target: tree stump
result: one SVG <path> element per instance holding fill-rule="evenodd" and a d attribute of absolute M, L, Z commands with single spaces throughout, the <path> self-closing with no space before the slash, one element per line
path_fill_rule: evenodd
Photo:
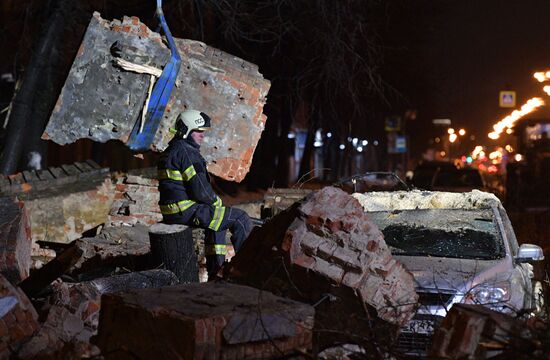
<path fill-rule="evenodd" d="M 198 271 L 198 263 L 197 256 L 194 249 L 194 243 L 192 233 L 192 228 L 182 225 L 171 225 L 160 223 L 150 226 L 149 232 L 152 259 L 154 266 L 161 266 L 165 269 L 172 271 L 177 277 L 181 283 L 199 282 Z"/>

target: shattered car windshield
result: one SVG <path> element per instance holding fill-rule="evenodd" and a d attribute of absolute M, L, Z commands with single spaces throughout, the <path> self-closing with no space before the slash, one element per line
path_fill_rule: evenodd
<path fill-rule="evenodd" d="M 377 224 L 384 235 L 387 244 L 394 255 L 426 256 L 492 260 L 501 258 L 505 256 L 505 249 L 494 218 L 492 208 L 467 210 L 459 209 L 432 209 L 391 211 L 369 212 L 369 216 Z"/>

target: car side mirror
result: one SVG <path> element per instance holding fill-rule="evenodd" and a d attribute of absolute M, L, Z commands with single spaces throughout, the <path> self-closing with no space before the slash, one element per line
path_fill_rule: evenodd
<path fill-rule="evenodd" d="M 542 248 L 540 246 L 532 244 L 522 244 L 519 248 L 518 254 L 515 261 L 519 262 L 538 261 L 544 260 L 544 256 Z"/>

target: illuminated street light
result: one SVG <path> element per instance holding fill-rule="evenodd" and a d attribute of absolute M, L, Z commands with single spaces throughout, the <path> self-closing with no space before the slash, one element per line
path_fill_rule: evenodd
<path fill-rule="evenodd" d="M 502 151 L 500 150 L 495 150 L 489 154 L 489 159 L 493 160 L 497 159 L 501 159 L 502 157 Z"/>
<path fill-rule="evenodd" d="M 362 146 L 364 146 L 368 145 L 368 141 L 367 140 L 363 140 L 362 142 Z"/>
<path fill-rule="evenodd" d="M 456 141 L 458 136 L 454 133 L 451 133 L 449 136 L 449 140 L 452 144 L 453 143 Z"/>
<path fill-rule="evenodd" d="M 340 144 L 339 147 L 340 150 L 344 150 L 345 149 L 345 145 L 344 144 Z"/>
<path fill-rule="evenodd" d="M 516 154 L 514 157 L 515 160 L 519 162 L 520 161 L 522 161 L 523 157 L 523 155 L 521 154 Z"/>
<path fill-rule="evenodd" d="M 472 152 L 472 156 L 475 160 L 483 150 L 483 146 L 479 145 L 477 145 Z"/>
<path fill-rule="evenodd" d="M 460 129 L 459 131 L 459 135 L 462 136 L 464 136 L 466 134 L 466 130 L 464 129 Z"/>
<path fill-rule="evenodd" d="M 499 138 L 501 133 L 507 128 L 513 127 L 514 123 L 526 115 L 534 111 L 545 104 L 542 98 L 535 97 L 530 99 L 524 104 L 523 104 L 519 110 L 515 110 L 496 124 L 493 127 L 493 131 L 487 135 L 489 138 L 495 140 Z"/>
<path fill-rule="evenodd" d="M 452 128 L 449 128 L 447 131 L 449 135 L 456 133 L 454 132 L 456 131 Z"/>
<path fill-rule="evenodd" d="M 546 71 L 548 72 L 538 72 L 534 73 L 533 77 L 539 81 L 539 82 L 543 82 L 548 80 L 549 78 L 550 80 L 550 71 Z"/>

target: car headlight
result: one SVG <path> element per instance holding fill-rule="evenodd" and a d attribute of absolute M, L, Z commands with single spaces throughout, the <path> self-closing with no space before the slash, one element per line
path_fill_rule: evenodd
<path fill-rule="evenodd" d="M 501 282 L 499 283 L 487 283 L 481 284 L 473 288 L 466 294 L 465 298 L 466 302 L 477 304 L 492 304 L 505 302 L 510 300 L 510 282 Z"/>

